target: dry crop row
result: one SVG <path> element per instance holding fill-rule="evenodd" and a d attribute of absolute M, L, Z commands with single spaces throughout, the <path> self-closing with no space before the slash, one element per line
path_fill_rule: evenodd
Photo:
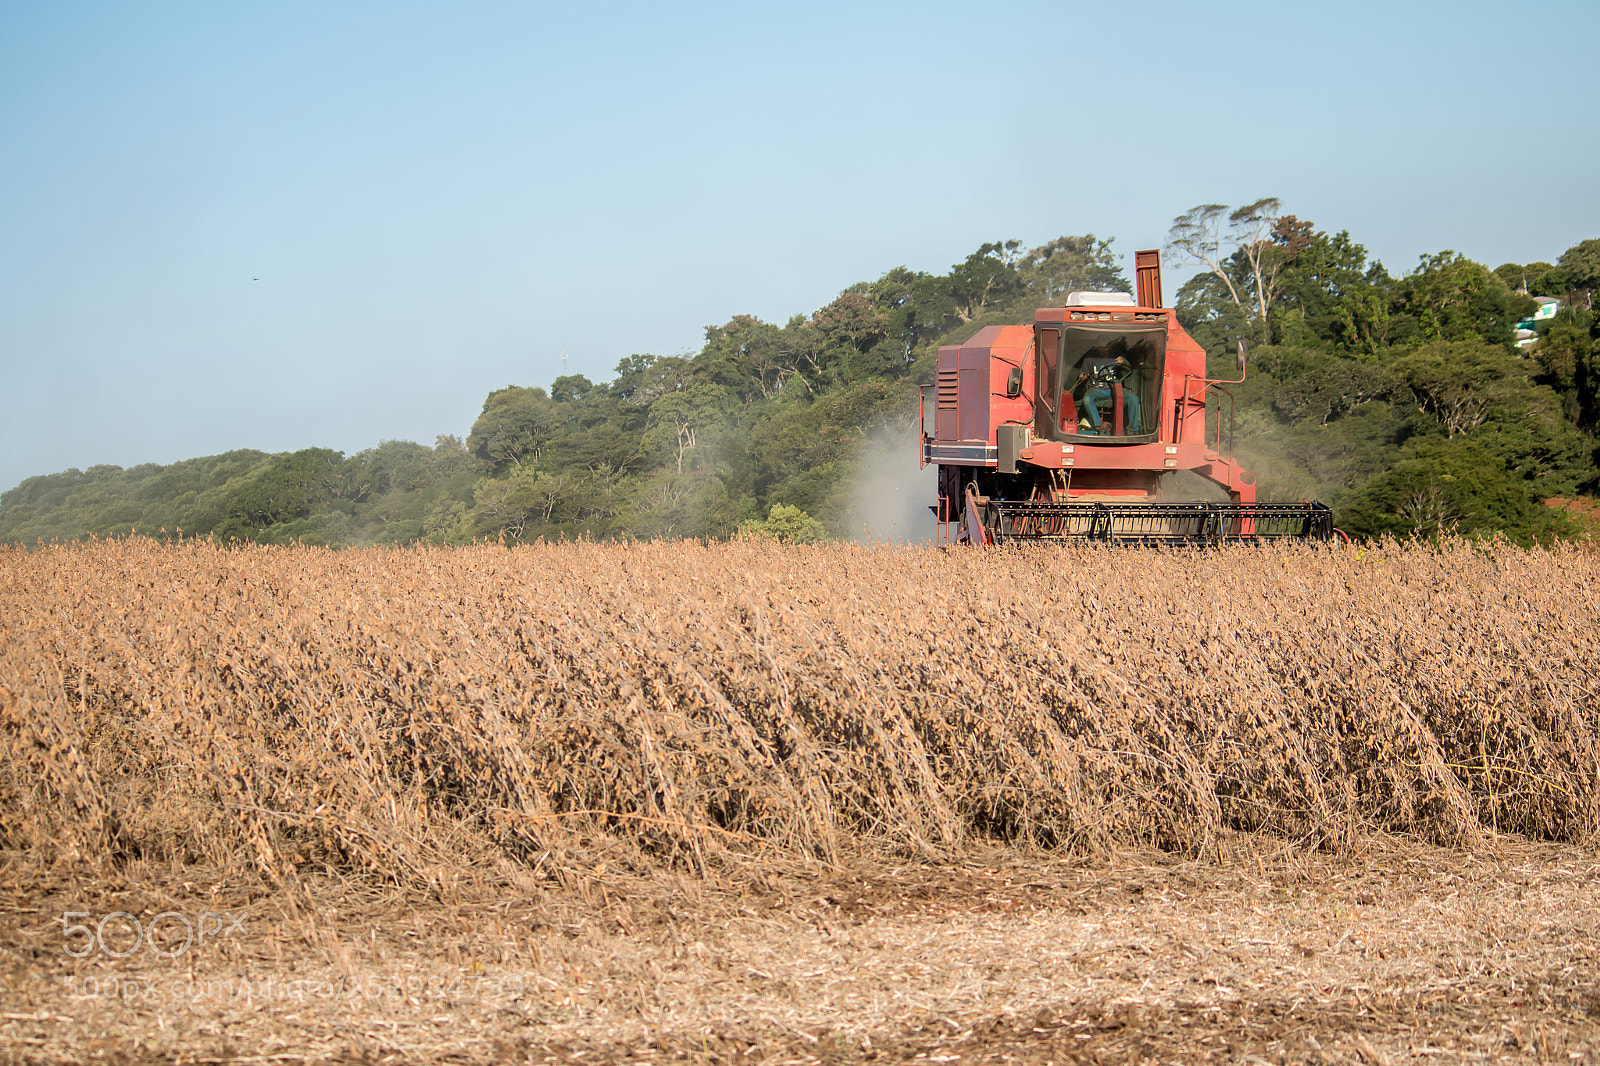
<path fill-rule="evenodd" d="M 1600 555 L 1573 550 L 1389 545 L 1363 553 L 1315 548 L 1166 553 L 1083 548 L 973 553 L 875 547 L 668 543 L 343 551 L 129 541 L 0 551 L 0 844 L 75 862 L 249 863 L 275 881 L 318 867 L 424 882 L 441 866 L 504 861 L 534 872 L 573 862 L 702 867 L 735 855 L 948 854 L 981 837 L 1093 849 L 1138 842 L 1203 853 L 1226 827 L 1264 830 L 1335 848 L 1372 826 L 1462 845 L 1503 830 L 1562 840 L 1591 839 L 1600 827 L 1600 680 L 1596 674 Z"/>

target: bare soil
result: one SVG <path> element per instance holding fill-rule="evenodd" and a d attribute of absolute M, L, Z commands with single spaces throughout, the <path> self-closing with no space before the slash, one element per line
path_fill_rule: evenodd
<path fill-rule="evenodd" d="M 959 862 L 810 867 L 787 858 L 725 866 L 703 876 L 623 875 L 603 866 L 553 879 L 511 869 L 441 873 L 434 892 L 330 878 L 282 886 L 206 880 L 203 871 L 138 868 L 123 875 L 69 877 L 13 853 L 0 864 L 0 1063 L 1600 1062 L 1600 855 L 1571 846 L 1502 837 L 1475 853 L 1437 849 L 1390 837 L 1369 837 L 1345 855 L 1310 854 L 1293 841 L 1229 835 L 1207 863 L 1140 851 L 1093 861 L 1009 848 L 967 853 Z M 124 911 L 144 925 L 165 912 L 209 929 L 204 945 L 188 942 L 180 919 L 154 922 L 160 955 L 146 941 L 126 956 L 133 930 L 124 917 L 109 918 L 97 941 L 64 930 Z"/>
<path fill-rule="evenodd" d="M 1544 501 L 1546 506 L 1564 511 L 1572 523 L 1573 527 L 1582 533 L 1592 536 L 1600 536 L 1600 501 L 1587 498 L 1551 498 Z"/>

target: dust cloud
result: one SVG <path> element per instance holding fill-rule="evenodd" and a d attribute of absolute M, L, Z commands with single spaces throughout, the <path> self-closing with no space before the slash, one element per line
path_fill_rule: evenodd
<path fill-rule="evenodd" d="M 918 454 L 919 438 L 917 422 L 914 417 L 901 424 L 892 424 L 870 433 L 857 456 L 856 473 L 850 486 L 850 539 L 866 543 L 930 544 L 934 536 L 934 520 L 929 508 L 937 501 L 937 468 L 931 465 L 919 469 Z"/>
<path fill-rule="evenodd" d="M 1209 502 L 1229 502 L 1231 498 L 1226 489 L 1215 482 L 1192 471 L 1184 470 L 1175 470 L 1162 475 L 1160 485 L 1160 501 L 1168 503 Z"/>

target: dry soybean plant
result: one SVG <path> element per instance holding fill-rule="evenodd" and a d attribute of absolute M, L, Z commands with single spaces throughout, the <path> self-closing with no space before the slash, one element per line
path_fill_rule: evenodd
<path fill-rule="evenodd" d="M 359 873 L 408 884 L 431 884 L 443 870 L 496 862 L 524 876 L 553 876 L 572 863 L 702 870 L 735 861 L 952 854 L 997 839 L 1089 851 L 1142 843 L 1202 855 L 1230 828 L 1278 833 L 1308 846 L 1342 849 L 1374 827 L 1463 846 L 1498 832 L 1587 841 L 1600 829 L 1600 690 L 1596 662 L 1600 555 L 1568 546 L 1536 551 L 1465 543 L 1165 552 L 1076 547 L 979 553 L 846 545 L 644 543 L 335 551 L 128 540 L 0 551 L 0 844 L 69 864 L 250 865 L 275 884 L 314 870 Z"/>

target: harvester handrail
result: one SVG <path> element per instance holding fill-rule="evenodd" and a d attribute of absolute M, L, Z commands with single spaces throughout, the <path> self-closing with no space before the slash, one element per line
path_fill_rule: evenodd
<path fill-rule="evenodd" d="M 1220 386 L 1238 384 L 1244 381 L 1243 375 L 1240 379 L 1214 379 L 1194 374 L 1185 374 L 1184 379 L 1183 394 L 1175 400 L 1175 410 L 1174 443 L 1183 443 L 1184 429 L 1182 413 L 1184 404 L 1192 401 L 1191 383 L 1198 381 L 1202 386 L 1202 403 L 1206 393 L 1214 391 L 1229 397 L 1230 411 L 1233 398 L 1231 391 Z M 1230 419 L 1230 456 L 1231 451 L 1233 428 Z M 1220 448 L 1220 423 L 1219 423 L 1218 444 Z M 1202 443 L 1204 443 L 1206 434 L 1202 432 Z"/>
<path fill-rule="evenodd" d="M 1222 447 L 1222 412 L 1220 400 L 1218 407 L 1218 414 L 1213 450 L 1219 456 L 1226 455 L 1230 463 L 1232 462 L 1236 425 L 1236 403 L 1233 394 L 1227 389 L 1219 387 L 1220 383 L 1212 381 L 1207 384 L 1207 391 L 1214 391 L 1227 398 L 1228 412 L 1228 446 L 1225 453 Z"/>

